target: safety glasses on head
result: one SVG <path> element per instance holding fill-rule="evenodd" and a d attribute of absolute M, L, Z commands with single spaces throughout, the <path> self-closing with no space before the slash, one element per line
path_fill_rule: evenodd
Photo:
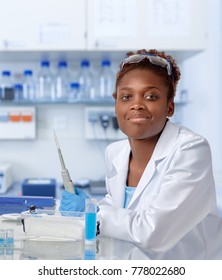
<path fill-rule="evenodd" d="M 127 64 L 139 63 L 140 62 L 145 59 L 148 59 L 150 62 L 151 63 L 155 65 L 160 66 L 167 69 L 167 72 L 169 76 L 172 75 L 172 71 L 171 64 L 167 59 L 161 57 L 154 54 L 147 53 L 149 54 L 135 54 L 128 57 L 122 62 L 121 66 L 121 70 L 123 70 L 124 66 Z"/>

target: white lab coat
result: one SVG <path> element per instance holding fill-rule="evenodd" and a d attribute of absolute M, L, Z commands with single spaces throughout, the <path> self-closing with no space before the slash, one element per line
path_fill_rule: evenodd
<path fill-rule="evenodd" d="M 106 236 L 132 242 L 145 249 L 152 252 L 163 252 L 171 248 L 187 234 L 190 234 L 191 242 L 200 242 L 200 246 L 204 246 L 204 220 L 207 219 L 207 215 L 217 215 L 216 204 L 215 186 L 212 171 L 212 163 L 210 147 L 205 139 L 184 127 L 177 126 L 168 121 L 157 143 L 152 156 L 136 188 L 133 196 L 127 208 L 123 208 L 126 183 L 130 153 L 131 149 L 128 140 L 124 140 L 113 143 L 108 146 L 105 153 L 107 169 L 106 183 L 107 193 L 106 197 L 99 202 L 99 207 L 98 218 L 100 221 L 100 235 Z"/>

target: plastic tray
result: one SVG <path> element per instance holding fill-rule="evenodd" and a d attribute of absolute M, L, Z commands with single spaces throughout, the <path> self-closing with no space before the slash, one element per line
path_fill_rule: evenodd
<path fill-rule="evenodd" d="M 85 213 L 68 211 L 69 212 L 61 212 L 57 210 L 38 210 L 37 213 L 23 213 L 22 216 L 23 228 L 26 235 L 33 238 L 38 238 L 50 240 L 74 240 L 83 241 L 84 239 L 85 217 Z"/>

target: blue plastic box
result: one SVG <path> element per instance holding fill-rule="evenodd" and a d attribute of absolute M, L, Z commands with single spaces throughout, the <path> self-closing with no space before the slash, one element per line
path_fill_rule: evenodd
<path fill-rule="evenodd" d="M 56 198 L 47 196 L 48 197 L 38 196 L 0 196 L 0 215 L 4 214 L 15 213 L 20 213 L 24 211 L 28 211 L 30 208 L 30 206 L 34 205 L 39 209 L 43 209 L 45 208 L 50 209 L 55 207 L 55 199 Z"/>
<path fill-rule="evenodd" d="M 56 181 L 55 179 L 43 178 L 28 178 L 24 180 L 22 184 L 22 195 L 27 196 L 45 196 L 56 197 Z"/>

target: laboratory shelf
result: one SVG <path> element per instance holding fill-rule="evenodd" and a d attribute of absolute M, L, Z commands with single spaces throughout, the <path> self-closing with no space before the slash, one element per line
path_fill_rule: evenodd
<path fill-rule="evenodd" d="M 79 105 L 77 104 L 84 105 L 113 105 L 115 101 L 113 100 L 115 99 L 111 98 L 109 99 L 95 99 L 89 100 L 85 99 L 77 100 L 73 100 L 69 101 L 69 100 L 48 101 L 44 100 L 32 101 L 21 101 L 17 102 L 11 101 L 0 101 L 0 106 L 22 106 L 29 105 L 27 106 L 34 105 L 76 105 L 74 104 Z"/>
<path fill-rule="evenodd" d="M 23 106 L 27 105 L 28 106 L 33 105 L 31 106 L 38 105 L 79 105 L 77 104 L 84 105 L 113 105 L 115 104 L 115 100 L 112 98 L 108 99 L 95 99 L 89 100 L 85 99 L 68 101 L 69 100 L 50 101 L 22 101 L 18 102 L 10 101 L 0 101 L 0 106 Z M 185 101 L 179 102 L 181 101 L 175 101 L 175 105 L 180 106 L 184 106 L 189 104 L 190 103 L 189 101 L 183 102 Z"/>

